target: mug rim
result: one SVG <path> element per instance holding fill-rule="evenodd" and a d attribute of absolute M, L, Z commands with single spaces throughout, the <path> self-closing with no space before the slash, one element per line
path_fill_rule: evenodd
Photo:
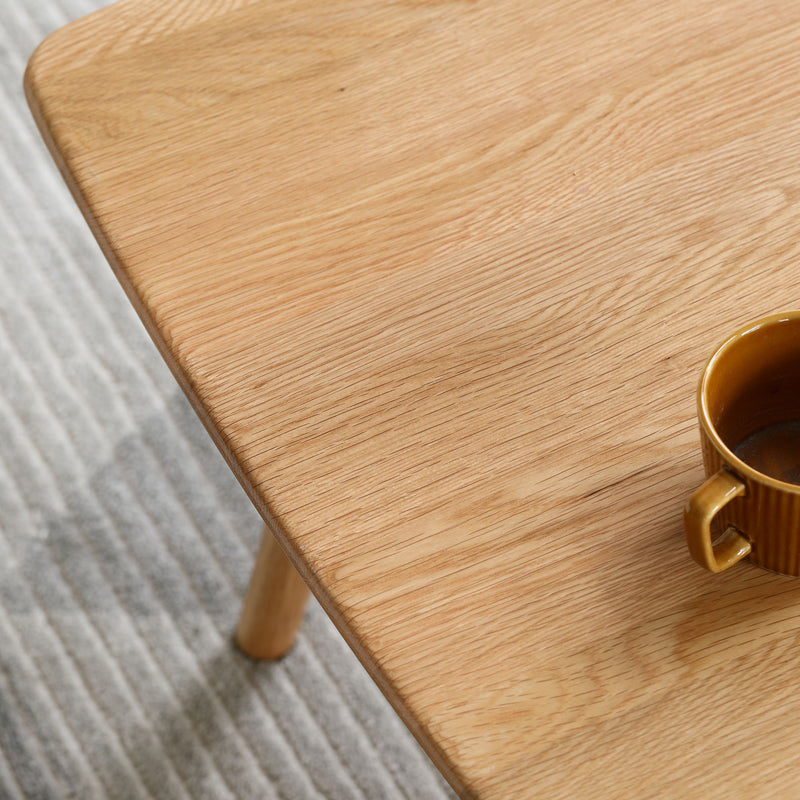
<path fill-rule="evenodd" d="M 711 419 L 707 402 L 706 391 L 708 379 L 713 372 L 716 365 L 726 352 L 744 337 L 762 328 L 783 323 L 800 321 L 800 310 L 771 314 L 753 321 L 739 328 L 717 346 L 703 369 L 697 390 L 697 402 L 700 422 L 710 441 L 722 456 L 728 466 L 751 480 L 784 492 L 800 494 L 800 485 L 782 481 L 760 472 L 735 455 L 720 437 Z"/>

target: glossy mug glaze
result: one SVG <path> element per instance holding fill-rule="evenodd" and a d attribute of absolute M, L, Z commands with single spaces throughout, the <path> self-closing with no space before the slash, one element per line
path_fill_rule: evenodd
<path fill-rule="evenodd" d="M 716 573 L 745 557 L 768 570 L 795 576 L 800 575 L 800 310 L 766 317 L 737 331 L 719 346 L 706 365 L 699 384 L 697 397 L 703 455 L 707 481 L 691 495 L 683 513 L 689 552 L 700 565 Z"/>

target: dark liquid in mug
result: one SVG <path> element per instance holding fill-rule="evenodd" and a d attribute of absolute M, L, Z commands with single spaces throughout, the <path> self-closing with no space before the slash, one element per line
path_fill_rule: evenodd
<path fill-rule="evenodd" d="M 770 424 L 755 431 L 740 442 L 734 449 L 735 455 L 761 473 L 784 482 L 800 485 L 800 419 Z"/>

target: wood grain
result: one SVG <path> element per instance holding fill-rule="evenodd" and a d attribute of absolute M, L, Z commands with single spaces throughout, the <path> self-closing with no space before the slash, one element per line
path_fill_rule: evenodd
<path fill-rule="evenodd" d="M 31 60 L 26 85 L 33 112 L 94 232 L 149 330 L 282 546 L 402 716 L 461 795 L 485 798 L 795 797 L 799 792 L 800 702 L 795 691 L 800 583 L 741 565 L 719 577 L 705 574 L 688 558 L 680 525 L 681 505 L 703 478 L 693 390 L 706 355 L 733 327 L 775 310 L 800 306 L 800 9 L 788 3 L 738 0 L 591 2 L 587 0 L 403 2 L 279 0 L 211 4 L 200 16 L 189 0 L 161 4 L 125 0 L 50 37 Z"/>

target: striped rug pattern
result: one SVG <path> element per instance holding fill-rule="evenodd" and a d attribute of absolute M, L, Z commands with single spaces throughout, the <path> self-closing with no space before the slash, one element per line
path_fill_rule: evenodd
<path fill-rule="evenodd" d="M 97 0 L 0 0 L 0 799 L 96 798 L 350 800 L 445 800 L 453 795 L 314 601 L 310 604 L 296 648 L 279 664 L 255 664 L 235 651 L 230 640 L 260 534 L 261 522 L 181 394 L 125 299 L 37 135 L 21 90 L 22 73 L 32 49 L 49 32 L 103 4 Z"/>

